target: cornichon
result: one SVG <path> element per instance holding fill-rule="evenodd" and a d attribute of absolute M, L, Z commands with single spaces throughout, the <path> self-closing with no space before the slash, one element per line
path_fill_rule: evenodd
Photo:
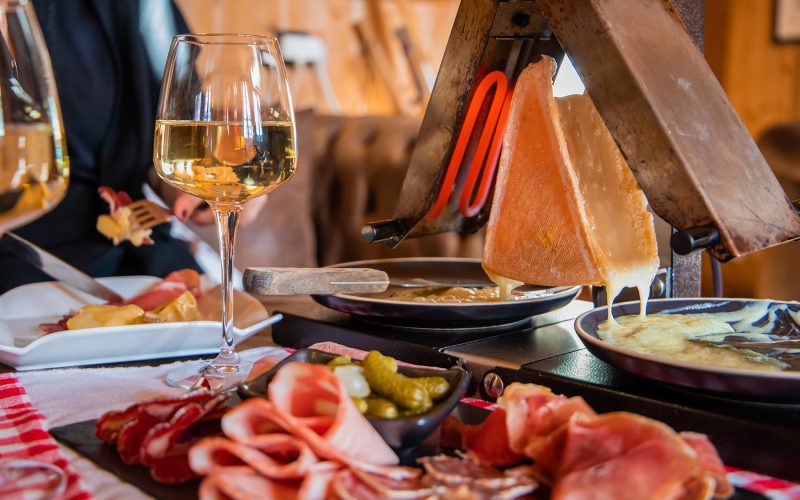
<path fill-rule="evenodd" d="M 362 398 L 352 397 L 352 400 L 359 412 L 363 414 L 367 413 L 368 409 L 368 404 L 366 400 Z"/>
<path fill-rule="evenodd" d="M 365 400 L 367 407 L 365 414 L 368 416 L 373 416 L 385 418 L 396 418 L 399 414 L 397 406 L 393 402 L 383 398 L 371 397 Z"/>
<path fill-rule="evenodd" d="M 413 380 L 421 384 L 426 389 L 432 400 L 436 401 L 447 395 L 450 391 L 450 384 L 445 378 L 437 376 L 433 376 L 429 377 L 415 377 Z"/>
<path fill-rule="evenodd" d="M 327 362 L 327 366 L 332 369 L 338 366 L 344 366 L 352 364 L 351 357 L 344 355 L 339 355 Z"/>
<path fill-rule="evenodd" d="M 392 401 L 403 409 L 412 410 L 427 411 L 432 405 L 432 399 L 425 387 L 414 379 L 405 376 L 396 372 L 397 367 L 393 358 L 384 356 L 377 351 L 370 351 L 363 361 L 364 375 L 372 390 Z"/>

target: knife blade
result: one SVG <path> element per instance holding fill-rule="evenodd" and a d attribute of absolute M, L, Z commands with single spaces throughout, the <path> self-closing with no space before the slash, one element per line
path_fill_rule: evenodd
<path fill-rule="evenodd" d="M 123 298 L 93 278 L 52 254 L 23 238 L 11 232 L 6 232 L 0 239 L 6 247 L 22 259 L 53 278 L 57 280 L 96 297 L 101 298 L 113 304 L 123 302 Z"/>

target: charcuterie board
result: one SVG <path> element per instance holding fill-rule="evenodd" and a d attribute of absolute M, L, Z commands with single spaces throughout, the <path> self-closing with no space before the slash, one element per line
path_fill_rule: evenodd
<path fill-rule="evenodd" d="M 123 481 L 133 485 L 145 493 L 157 499 L 172 500 L 192 500 L 197 498 L 199 480 L 177 485 L 165 485 L 155 482 L 151 477 L 148 469 L 140 465 L 128 465 L 121 460 L 114 446 L 101 442 L 95 435 L 95 420 L 90 420 L 55 428 L 50 431 L 56 440 L 93 462 L 96 466 L 113 474 Z M 402 462 L 407 465 L 413 465 L 418 457 L 441 453 L 438 433 L 434 433 L 431 437 L 416 447 L 398 452 Z M 489 414 L 487 410 L 460 402 L 452 413 L 466 423 L 478 424 Z"/>

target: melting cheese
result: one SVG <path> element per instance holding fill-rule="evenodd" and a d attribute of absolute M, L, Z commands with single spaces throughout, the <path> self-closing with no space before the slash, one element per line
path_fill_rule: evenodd
<path fill-rule="evenodd" d="M 725 314 L 653 314 L 646 316 L 625 316 L 618 318 L 618 322 L 607 321 L 598 326 L 598 335 L 603 341 L 641 353 L 702 365 L 770 371 L 780 371 L 788 366 L 784 363 L 750 350 L 716 346 L 697 341 L 696 338 L 708 338 L 709 334 L 719 334 L 723 337 L 734 333 L 734 329 L 725 319 Z"/>
<path fill-rule="evenodd" d="M 521 72 L 512 100 L 483 255 L 483 264 L 489 275 L 548 286 L 573 285 L 606 285 L 609 304 L 624 287 L 637 287 L 643 300 L 642 312 L 659 263 L 652 215 L 647 210 L 646 198 L 638 186 L 628 166 L 590 99 L 584 95 L 555 99 L 552 94 L 552 77 L 556 63 L 550 58 L 544 57 Z"/>

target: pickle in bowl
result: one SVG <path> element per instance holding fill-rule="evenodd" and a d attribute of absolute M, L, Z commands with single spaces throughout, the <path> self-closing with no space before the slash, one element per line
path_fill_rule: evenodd
<path fill-rule="evenodd" d="M 434 431 L 457 404 L 466 391 L 470 380 L 468 371 L 460 367 L 444 369 L 398 366 L 395 360 L 376 351 L 371 359 L 378 361 L 380 376 L 385 376 L 386 371 L 412 380 L 413 387 L 422 388 L 424 395 L 420 395 L 414 388 L 414 395 L 407 389 L 401 389 L 402 394 L 401 398 L 408 404 L 411 399 L 423 401 L 423 405 L 410 403 L 418 408 L 413 410 L 403 407 L 370 386 L 370 395 L 362 398 L 351 397 L 354 403 L 381 436 L 392 448 L 401 449 L 418 444 Z M 338 355 L 311 349 L 300 349 L 260 376 L 239 386 L 238 393 L 243 399 L 253 397 L 266 398 L 268 384 L 281 367 L 292 362 L 303 362 L 327 365 L 333 371 L 339 366 L 362 368 L 365 375 L 369 364 L 366 359 L 362 362 L 351 360 L 351 364 L 345 364 L 343 357 L 328 365 Z M 377 404 L 370 401 L 379 398 L 394 405 L 395 410 L 387 409 L 391 407 L 383 402 Z M 425 406 L 426 396 L 432 403 L 423 411 L 418 409 Z M 441 396 L 444 387 L 450 388 L 445 395 Z"/>

